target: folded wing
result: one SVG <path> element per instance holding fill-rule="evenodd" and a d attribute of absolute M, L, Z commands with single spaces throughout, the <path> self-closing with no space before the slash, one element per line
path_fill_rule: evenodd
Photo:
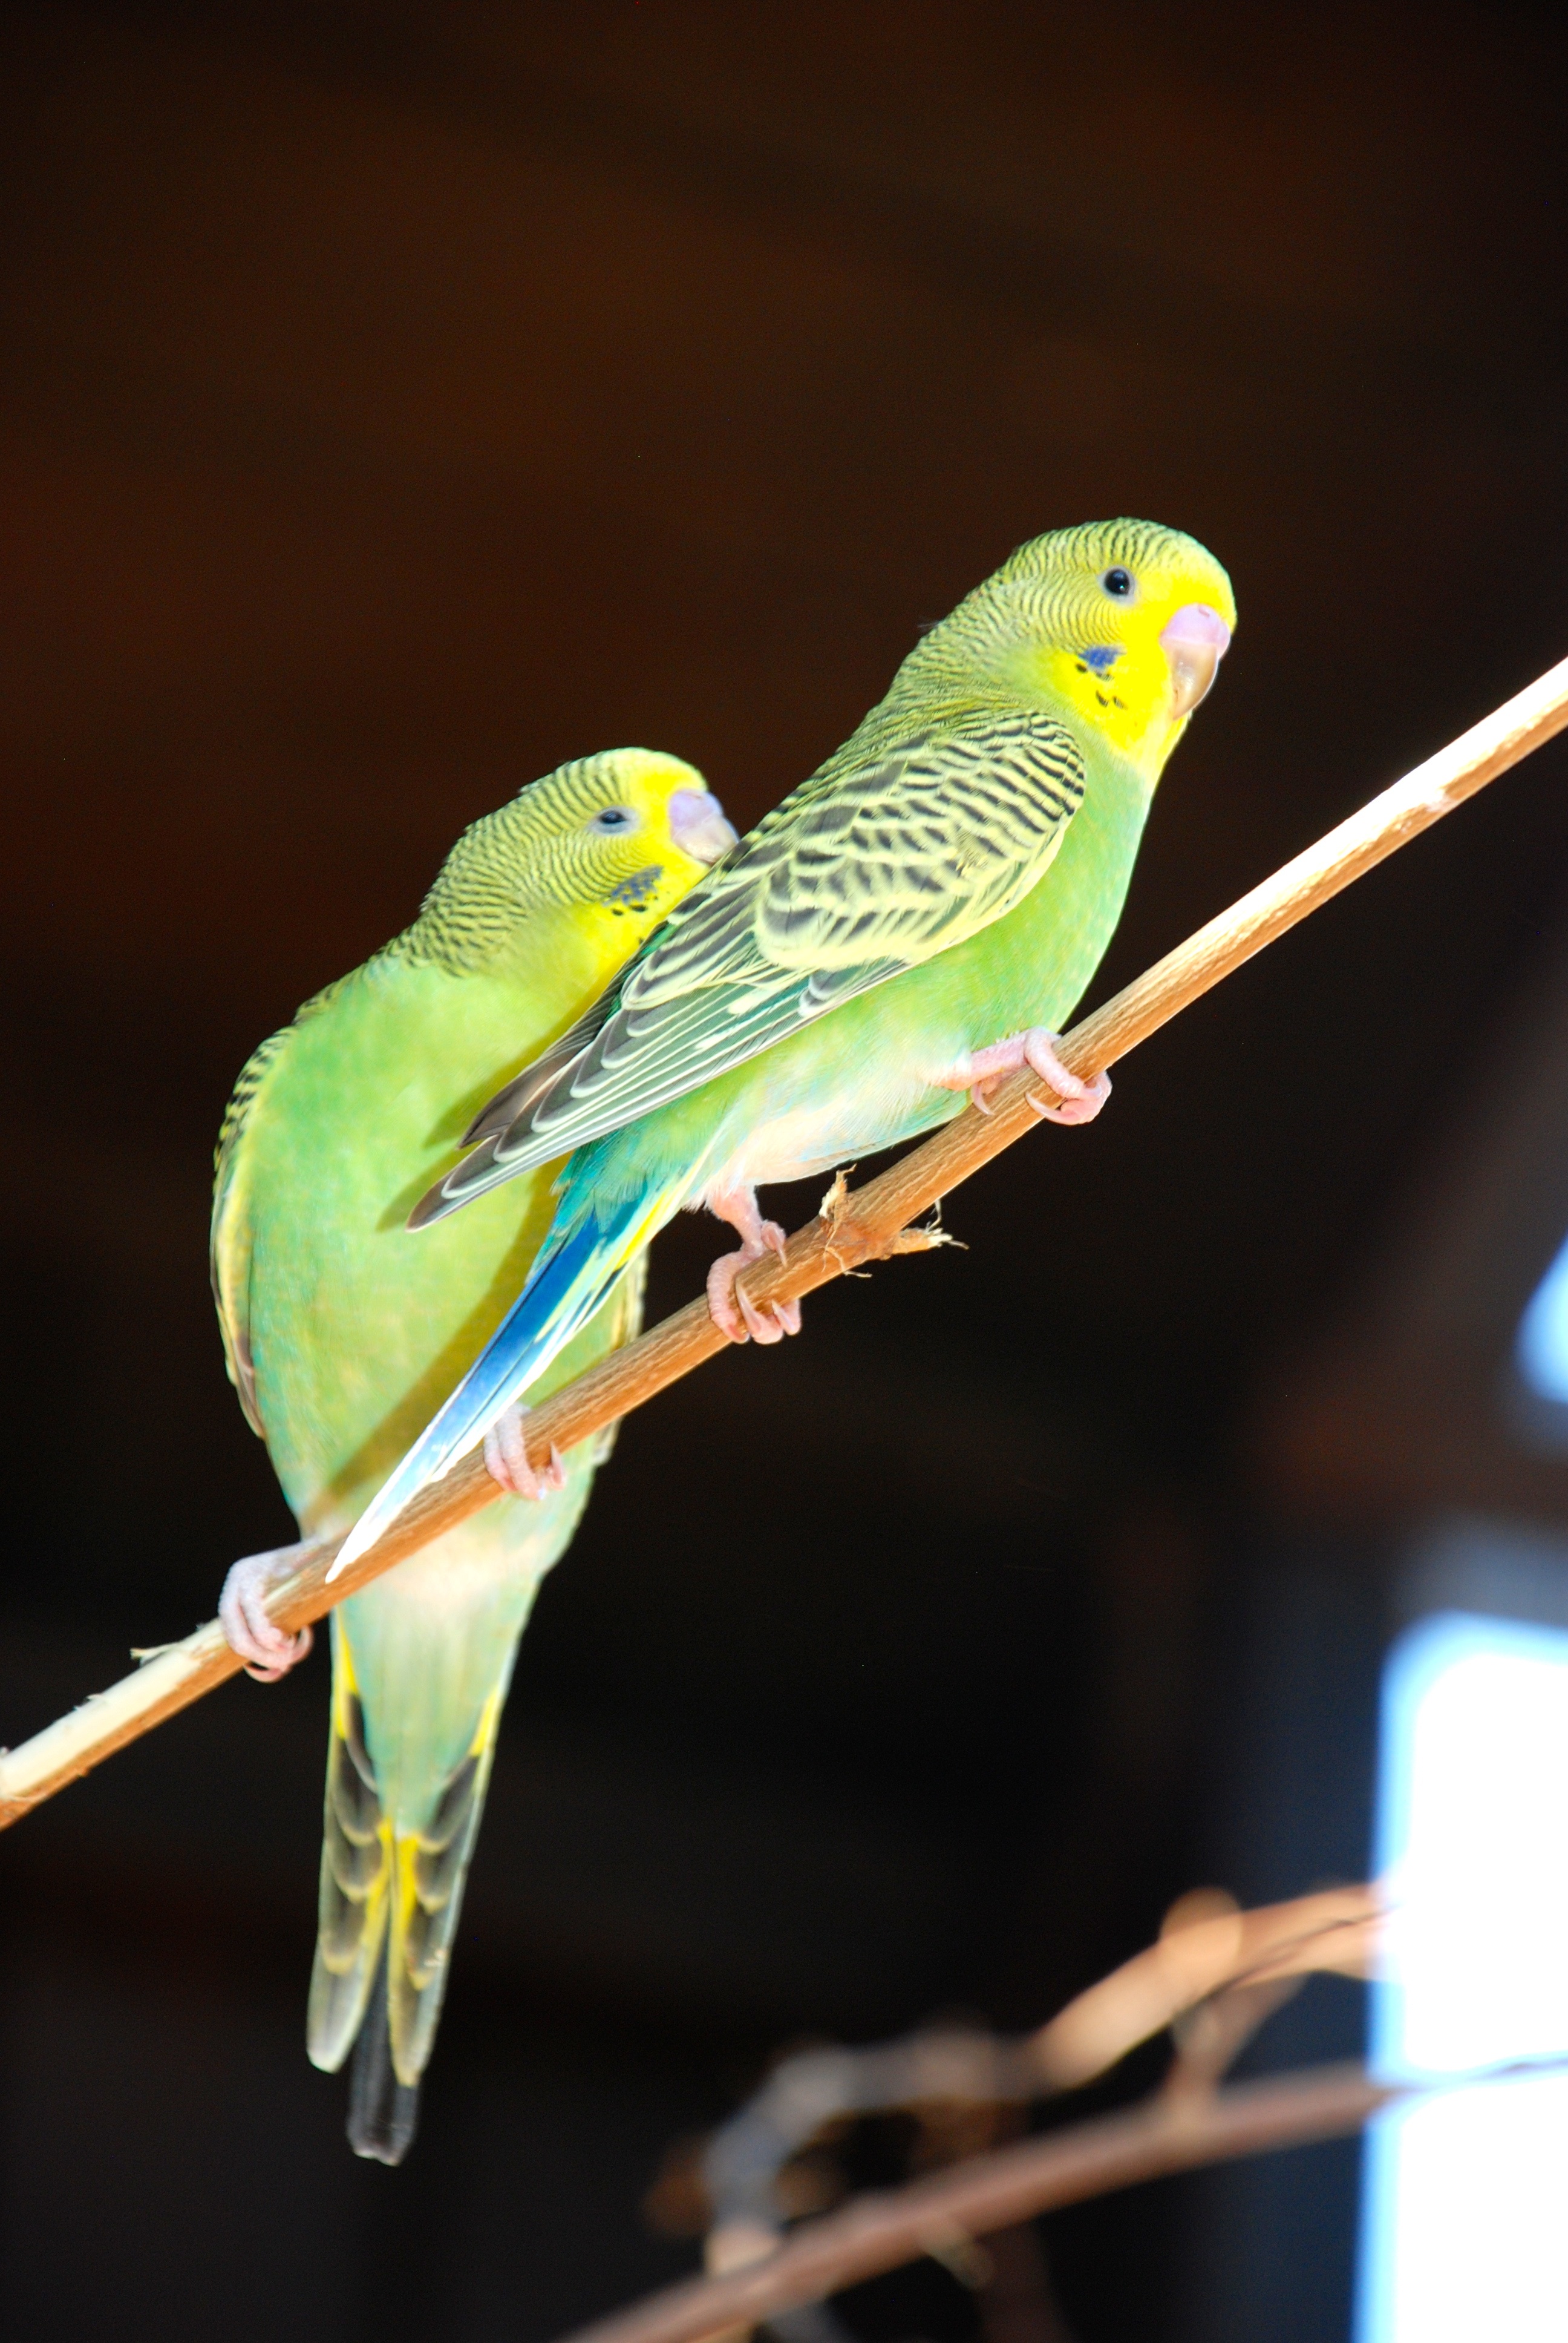
<path fill-rule="evenodd" d="M 676 910 L 608 994 L 563 1039 L 486 1108 L 469 1130 L 481 1144 L 421 1202 L 414 1225 L 437 1218 L 499 1182 L 637 1120 L 772 1046 L 834 1007 L 963 941 L 1016 907 L 1044 875 L 1084 794 L 1082 757 L 1069 732 L 1041 712 L 979 710 L 911 736 L 848 775 L 830 768 L 793 793 Z"/>

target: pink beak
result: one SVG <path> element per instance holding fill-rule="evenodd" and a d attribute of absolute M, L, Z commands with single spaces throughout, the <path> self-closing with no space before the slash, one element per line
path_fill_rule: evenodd
<path fill-rule="evenodd" d="M 1211 689 L 1220 662 L 1231 642 L 1231 628 L 1211 606 L 1196 603 L 1180 607 L 1162 628 L 1160 639 L 1168 658 L 1172 679 L 1171 707 L 1173 715 L 1180 719 L 1191 713 Z"/>
<path fill-rule="evenodd" d="M 671 793 L 668 802 L 669 829 L 677 845 L 692 859 L 710 866 L 738 842 L 738 834 L 726 817 L 719 799 L 710 792 L 679 789 Z"/>

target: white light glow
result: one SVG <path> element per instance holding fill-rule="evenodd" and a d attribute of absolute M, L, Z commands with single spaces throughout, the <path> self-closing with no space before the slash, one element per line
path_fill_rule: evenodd
<path fill-rule="evenodd" d="M 1537 1289 L 1522 1319 L 1517 1342 L 1517 1364 L 1525 1383 L 1540 1398 L 1568 1404 L 1568 1246 L 1565 1242 Z"/>
<path fill-rule="evenodd" d="M 1435 2079 L 1483 2066 L 1568 2055 L 1568 1633 L 1451 1614 L 1412 1630 L 1391 1656 L 1384 1686 L 1378 1862 L 1399 1903 L 1387 1982 L 1373 1996 L 1373 2066 L 1393 2078 Z M 1513 2343 L 1562 2343 L 1568 2335 L 1568 2075 L 1461 2089 L 1375 2125 L 1369 2142 L 1361 2275 L 1360 2343 L 1464 2343 L 1492 2334 Z"/>

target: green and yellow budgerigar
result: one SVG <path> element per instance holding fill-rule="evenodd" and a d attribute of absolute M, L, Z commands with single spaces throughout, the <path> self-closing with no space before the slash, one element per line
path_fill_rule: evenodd
<path fill-rule="evenodd" d="M 629 749 L 567 764 L 467 830 L 447 859 L 414 926 L 317 999 L 255 1055 L 242 1076 L 219 1141 L 212 1270 L 230 1372 L 306 1538 L 341 1534 L 484 1349 L 525 1277 L 553 1210 L 543 1174 L 496 1194 L 424 1243 L 407 1233 L 407 1216 L 485 1099 L 566 1031 L 736 835 L 697 770 L 671 757 Z M 603 1449 L 588 1443 L 541 1476 L 517 1470 L 492 1443 L 495 1476 L 510 1492 L 334 1612 L 332 1705 L 318 1937 L 307 2019 L 310 2057 L 331 2071 L 357 2043 L 348 2134 L 358 2152 L 395 2163 L 412 2137 L 417 2085 L 434 2039 L 458 1911 L 517 1644 L 540 1581 L 570 1542 Z M 279 1557 L 263 1554 L 231 1571 L 220 1611 L 231 1643 L 262 1676 L 280 1674 L 307 1647 L 271 1625 L 262 1602 Z M 556 1374 L 577 1373 L 637 1331 L 641 1291 L 635 1273 L 607 1285 L 558 1353 Z"/>
<path fill-rule="evenodd" d="M 1040 1110 L 1063 1121 L 1089 1120 L 1109 1085 L 1084 1086 L 1056 1058 L 1052 1038 L 1090 980 L 1118 920 L 1155 785 L 1230 642 L 1236 609 L 1226 571 L 1190 536 L 1124 518 L 1030 540 L 920 642 L 853 737 L 691 892 L 578 1025 L 509 1084 L 469 1128 L 477 1150 L 433 1189 L 414 1219 L 436 1238 L 451 1212 L 568 1151 L 554 1219 L 522 1294 L 472 1368 L 360 1518 L 348 1552 L 364 1550 L 419 1488 L 480 1440 L 516 1437 L 516 1401 L 548 1370 L 655 1232 L 678 1209 L 705 1202 L 743 1241 L 709 1272 L 713 1318 L 734 1339 L 776 1340 L 799 1323 L 798 1304 L 759 1312 L 735 1287 L 736 1272 L 783 1236 L 759 1214 L 757 1186 L 829 1170 L 940 1125 L 1007 1070 L 1030 1065 L 1055 1098 Z"/>

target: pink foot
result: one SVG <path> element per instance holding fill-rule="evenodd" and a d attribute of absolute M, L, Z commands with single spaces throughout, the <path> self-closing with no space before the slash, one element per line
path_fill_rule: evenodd
<path fill-rule="evenodd" d="M 311 1651 L 314 1633 L 308 1624 L 294 1634 L 272 1623 L 266 1609 L 266 1593 L 294 1569 L 311 1548 L 308 1542 L 261 1554 L 237 1561 L 227 1573 L 219 1603 L 219 1620 L 231 1649 L 247 1663 L 246 1673 L 261 1683 L 277 1682 Z"/>
<path fill-rule="evenodd" d="M 941 1087 L 969 1090 L 972 1104 L 983 1114 L 990 1111 L 990 1100 L 998 1080 L 1027 1064 L 1044 1081 L 1054 1097 L 1052 1103 L 1031 1094 L 1027 1102 L 1041 1118 L 1070 1126 L 1085 1124 L 1096 1118 L 1111 1091 L 1110 1075 L 1102 1071 L 1088 1083 L 1073 1073 L 1060 1061 L 1055 1045 L 1060 1038 L 1043 1028 L 1033 1028 L 965 1056 L 942 1081 Z"/>
<path fill-rule="evenodd" d="M 770 1250 L 783 1258 L 786 1245 L 785 1232 L 776 1223 L 760 1218 L 753 1189 L 748 1188 L 706 1200 L 709 1210 L 734 1227 L 742 1239 L 741 1247 L 714 1262 L 707 1278 L 707 1294 L 710 1314 L 717 1326 L 731 1342 L 770 1344 L 799 1332 L 802 1322 L 799 1300 L 775 1302 L 759 1308 L 736 1284 L 741 1272 Z"/>
<path fill-rule="evenodd" d="M 547 1463 L 536 1467 L 528 1457 L 525 1423 L 528 1410 L 514 1403 L 486 1433 L 483 1444 L 484 1460 L 492 1478 L 508 1493 L 535 1502 L 565 1489 L 567 1467 L 558 1449 L 552 1445 Z"/>

